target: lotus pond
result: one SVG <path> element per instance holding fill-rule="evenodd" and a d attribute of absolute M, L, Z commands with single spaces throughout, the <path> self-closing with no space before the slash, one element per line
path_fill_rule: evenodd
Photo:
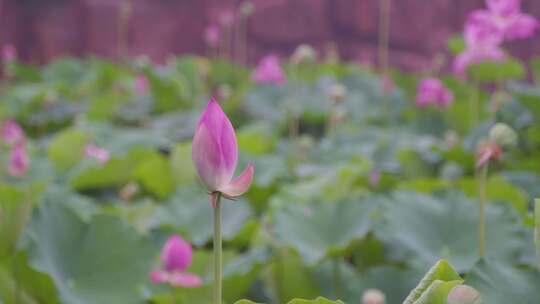
<path fill-rule="evenodd" d="M 234 200 L 222 199 L 223 275 L 223 299 L 225 303 L 411 303 L 452 303 L 527 304 L 540 303 L 540 276 L 535 235 L 534 197 L 540 197 L 540 60 L 523 63 L 510 57 L 503 62 L 486 62 L 469 67 L 467 80 L 437 71 L 407 74 L 392 70 L 383 78 L 369 67 L 334 59 L 297 62 L 265 58 L 266 74 L 222 59 L 188 56 L 171 58 L 164 64 L 154 64 L 142 58 L 125 62 L 112 62 L 97 58 L 81 59 L 64 58 L 40 67 L 14 61 L 8 64 L 0 90 L 0 116 L 3 124 L 0 163 L 0 303 L 185 303 L 212 304 L 213 266 L 213 207 L 192 160 L 192 139 L 208 100 L 214 95 L 235 128 L 238 147 L 238 173 L 251 161 L 255 168 L 250 190 Z M 449 43 L 452 50 L 464 49 L 462 39 Z M 177 262 L 172 248 L 178 248 L 185 256 Z M 165 272 L 178 266 L 182 273 Z"/>

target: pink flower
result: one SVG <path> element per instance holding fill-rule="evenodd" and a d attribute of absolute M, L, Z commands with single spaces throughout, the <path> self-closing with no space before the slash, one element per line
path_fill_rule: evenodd
<path fill-rule="evenodd" d="M 26 149 L 26 145 L 25 141 L 21 141 L 14 146 L 11 151 L 9 164 L 8 169 L 8 173 L 12 176 L 17 177 L 21 177 L 25 175 L 28 171 L 29 167 L 29 158 Z"/>
<path fill-rule="evenodd" d="M 493 141 L 488 141 L 483 143 L 478 147 L 476 155 L 476 168 L 479 168 L 483 166 L 491 160 L 499 161 L 502 159 L 503 151 L 500 145 Z"/>
<path fill-rule="evenodd" d="M 426 78 L 421 81 L 418 86 L 416 100 L 416 105 L 419 107 L 425 107 L 431 104 L 434 104 L 438 106 L 443 108 L 449 106 L 453 102 L 454 98 L 453 94 L 438 78 Z"/>
<path fill-rule="evenodd" d="M 1 129 L 1 136 L 3 141 L 9 145 L 12 145 L 25 140 L 25 136 L 24 132 L 20 126 L 16 121 L 10 119 L 5 121 L 4 122 Z"/>
<path fill-rule="evenodd" d="M 139 74 L 136 78 L 134 84 L 134 88 L 137 93 L 141 94 L 145 94 L 148 92 L 149 88 L 149 83 L 147 77 L 143 74 Z"/>
<path fill-rule="evenodd" d="M 205 30 L 204 34 L 204 38 L 207 45 L 213 48 L 215 48 L 219 45 L 220 39 L 220 30 L 218 26 L 214 24 L 208 26 Z"/>
<path fill-rule="evenodd" d="M 285 83 L 286 77 L 281 68 L 279 64 L 279 60 L 276 56 L 272 55 L 268 55 L 261 59 L 261 60 L 255 69 L 252 74 L 252 80 L 259 84 L 272 84 L 279 85 Z"/>
<path fill-rule="evenodd" d="M 197 171 L 200 178 L 210 192 L 219 192 L 227 198 L 234 198 L 240 196 L 248 190 L 252 182 L 254 170 L 254 166 L 250 163 L 247 167 L 239 176 L 233 179 L 233 176 L 237 165 L 238 151 L 237 142 L 234 128 L 216 100 L 212 98 L 206 107 L 199 120 L 193 140 L 192 151 L 192 158 Z"/>
<path fill-rule="evenodd" d="M 107 163 L 110 158 L 110 154 L 108 150 L 99 147 L 93 144 L 87 144 L 85 148 L 85 153 L 86 157 L 96 159 L 99 163 L 103 164 Z"/>
<path fill-rule="evenodd" d="M 174 287 L 185 287 L 190 288 L 202 286 L 202 281 L 200 277 L 194 274 L 186 272 L 192 261 L 192 248 L 190 244 L 185 241 L 178 235 L 174 235 L 168 239 L 161 252 L 161 267 L 152 271 L 150 275 L 151 280 L 154 284 L 167 283 Z"/>
<path fill-rule="evenodd" d="M 532 37 L 538 25 L 538 21 L 531 15 L 523 13 L 520 11 L 521 0 L 486 0 L 488 10 L 477 10 L 472 12 L 467 22 L 473 22 L 488 27 L 495 27 L 505 39 L 512 40 Z"/>
<path fill-rule="evenodd" d="M 480 22 L 478 20 L 470 19 L 466 24 L 464 33 L 466 45 L 466 49 L 455 58 L 453 65 L 454 74 L 463 77 L 469 65 L 481 63 L 487 61 L 501 61 L 505 59 L 505 54 L 499 45 L 503 42 L 503 37 L 500 31 L 492 24 Z"/>
<path fill-rule="evenodd" d="M 17 51 L 15 47 L 11 44 L 7 44 L 2 47 L 2 59 L 5 64 L 8 63 L 13 62 L 17 57 Z"/>

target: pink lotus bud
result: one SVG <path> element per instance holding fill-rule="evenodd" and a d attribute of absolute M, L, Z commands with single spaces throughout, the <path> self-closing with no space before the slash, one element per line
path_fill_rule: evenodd
<path fill-rule="evenodd" d="M 99 163 L 103 164 L 107 163 L 110 158 L 110 154 L 108 150 L 99 147 L 93 144 L 87 144 L 85 148 L 85 153 L 86 157 L 96 159 Z"/>
<path fill-rule="evenodd" d="M 25 137 L 24 132 L 20 126 L 16 121 L 12 120 L 5 120 L 2 126 L 1 135 L 3 141 L 9 145 L 12 145 L 22 141 L 24 141 Z"/>
<path fill-rule="evenodd" d="M 384 294 L 380 290 L 376 289 L 368 289 L 363 293 L 362 298 L 362 304 L 385 304 L 386 302 L 386 298 Z"/>
<path fill-rule="evenodd" d="M 168 239 L 163 248 L 161 254 L 161 261 L 164 269 L 168 271 L 177 271 L 184 272 L 191 263 L 192 261 L 192 248 L 190 244 L 185 241 L 178 235 L 174 235 Z"/>
<path fill-rule="evenodd" d="M 145 94 L 148 92 L 149 88 L 149 83 L 147 77 L 143 74 L 139 74 L 136 78 L 134 84 L 134 88 L 137 93 L 141 94 Z"/>
<path fill-rule="evenodd" d="M 501 147 L 496 143 L 490 140 L 479 145 L 476 156 L 476 168 L 479 168 L 483 166 L 491 160 L 500 161 L 502 157 L 503 151 Z"/>
<path fill-rule="evenodd" d="M 219 45 L 220 39 L 220 30 L 218 26 L 214 24 L 208 26 L 205 30 L 204 35 L 204 39 L 208 46 L 215 48 Z"/>
<path fill-rule="evenodd" d="M 11 176 L 20 177 L 24 176 L 28 172 L 29 166 L 29 158 L 26 149 L 26 143 L 23 141 L 18 143 L 13 147 L 11 151 L 9 164 L 8 168 L 8 172 Z"/>
<path fill-rule="evenodd" d="M 454 98 L 453 94 L 439 79 L 433 78 L 425 78 L 419 83 L 417 92 L 416 103 L 417 107 L 424 107 L 429 105 L 434 104 L 440 107 L 447 107 L 453 102 Z"/>
<path fill-rule="evenodd" d="M 219 192 L 228 198 L 234 198 L 240 196 L 248 190 L 252 182 L 254 170 L 254 166 L 250 163 L 247 167 L 239 176 L 233 179 L 233 176 L 237 165 L 238 151 L 237 142 L 234 128 L 216 100 L 212 98 L 201 116 L 193 139 L 192 152 L 192 158 L 199 176 L 204 184 L 210 192 Z"/>
<path fill-rule="evenodd" d="M 448 295 L 447 300 L 447 304 L 478 304 L 482 303 L 481 297 L 479 293 L 473 288 L 467 285 L 458 285 L 453 288 Z"/>
<path fill-rule="evenodd" d="M 192 248 L 190 244 L 185 241 L 178 235 L 174 235 L 169 238 L 162 249 L 161 256 L 162 267 L 158 269 L 153 270 L 150 275 L 151 280 L 154 284 L 167 283 L 175 287 L 198 287 L 203 284 L 201 278 L 197 275 L 186 272 L 187 268 L 191 265 L 192 259 Z"/>
<path fill-rule="evenodd" d="M 2 59 L 5 65 L 6 64 L 12 62 L 17 59 L 17 51 L 15 47 L 11 44 L 7 44 L 3 46 L 2 51 Z"/>
<path fill-rule="evenodd" d="M 280 85 L 286 82 L 286 77 L 281 68 L 279 64 L 279 60 L 276 56 L 272 55 L 268 55 L 261 59 L 261 60 L 253 72 L 252 76 L 252 80 L 259 84 L 269 84 Z"/>

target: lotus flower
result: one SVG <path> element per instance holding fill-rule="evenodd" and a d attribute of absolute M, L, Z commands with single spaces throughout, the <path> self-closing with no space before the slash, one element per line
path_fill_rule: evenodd
<path fill-rule="evenodd" d="M 459 76 L 463 76 L 469 65 L 481 63 L 487 61 L 501 61 L 505 59 L 505 54 L 499 45 L 503 42 L 503 37 L 501 33 L 494 25 L 478 22 L 474 20 L 470 20 L 466 25 L 464 34 L 465 38 L 466 46 L 465 50 L 456 57 L 453 64 L 454 73 Z"/>
<path fill-rule="evenodd" d="M 486 0 L 488 10 L 476 10 L 471 13 L 467 22 L 476 24 L 482 26 L 495 28 L 506 40 L 512 40 L 532 37 L 538 25 L 538 21 L 531 15 L 523 13 L 520 10 L 521 0 Z"/>
<path fill-rule="evenodd" d="M 419 83 L 416 100 L 416 105 L 419 107 L 425 107 L 431 104 L 434 104 L 440 107 L 446 107 L 450 105 L 454 100 L 454 96 L 452 92 L 438 79 L 429 77 L 424 79 Z"/>
<path fill-rule="evenodd" d="M 270 84 L 279 85 L 285 83 L 286 77 L 281 68 L 279 64 L 279 59 L 274 55 L 268 55 L 261 59 L 261 60 L 255 69 L 252 75 L 252 80 L 259 84 Z"/>
<path fill-rule="evenodd" d="M 20 177 L 24 176 L 28 172 L 29 166 L 29 158 L 26 149 L 26 144 L 24 140 L 17 143 L 12 149 L 10 154 L 10 158 L 8 168 L 8 172 L 11 176 Z"/>
<path fill-rule="evenodd" d="M 16 60 L 17 56 L 17 51 L 15 47 L 11 44 L 7 44 L 2 47 L 2 59 L 4 63 L 4 64 L 12 62 Z"/>
<path fill-rule="evenodd" d="M 219 45 L 220 39 L 220 30 L 218 26 L 214 24 L 208 26 L 205 30 L 204 35 L 204 39 L 208 46 L 215 48 Z"/>
<path fill-rule="evenodd" d="M 107 163 L 110 158 L 110 154 L 108 150 L 99 147 L 93 144 L 87 144 L 85 148 L 85 153 L 86 157 L 95 159 L 102 164 L 103 164 Z"/>
<path fill-rule="evenodd" d="M 177 235 L 174 235 L 168 239 L 161 252 L 161 267 L 152 271 L 150 275 L 151 280 L 154 284 L 167 283 L 174 287 L 185 287 L 189 288 L 198 287 L 203 284 L 200 277 L 194 274 L 186 272 L 187 268 L 192 264 L 192 248 L 190 244 Z"/>
<path fill-rule="evenodd" d="M 500 145 L 493 141 L 489 140 L 489 141 L 483 143 L 479 145 L 476 156 L 476 168 L 480 168 L 491 160 L 499 161 L 502 159 L 503 151 Z"/>
<path fill-rule="evenodd" d="M 6 120 L 3 124 L 1 130 L 1 136 L 3 141 L 9 145 L 12 145 L 22 141 L 24 141 L 25 137 L 24 132 L 20 126 L 16 121 L 12 120 Z"/>
<path fill-rule="evenodd" d="M 247 167 L 239 176 L 233 179 L 233 176 L 237 165 L 238 151 L 237 142 L 234 128 L 216 100 L 212 98 L 207 105 L 199 120 L 193 140 L 192 153 L 192 158 L 199 176 L 203 183 L 211 193 L 220 193 L 227 198 L 233 199 L 241 195 L 247 191 L 251 184 L 253 177 L 254 167 L 251 163 Z"/>

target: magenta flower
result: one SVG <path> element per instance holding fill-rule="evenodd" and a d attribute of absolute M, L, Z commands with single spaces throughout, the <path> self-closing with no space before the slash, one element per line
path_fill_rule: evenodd
<path fill-rule="evenodd" d="M 247 167 L 239 176 L 233 179 L 233 176 L 237 165 L 238 151 L 237 142 L 234 128 L 216 100 L 212 98 L 206 107 L 199 120 L 193 140 L 192 153 L 192 158 L 199 176 L 203 183 L 212 194 L 218 192 L 227 198 L 233 199 L 245 193 L 249 188 L 253 179 L 254 167 L 251 163 Z"/>
<path fill-rule="evenodd" d="M 490 27 L 494 27 L 506 40 L 512 40 L 532 37 L 538 25 L 538 21 L 531 15 L 523 13 L 520 11 L 521 0 L 486 0 L 488 10 L 476 10 L 471 13 L 467 22 L 470 23 L 475 23 L 481 26 Z"/>
<path fill-rule="evenodd" d="M 469 20 L 466 25 L 464 34 L 466 45 L 466 49 L 455 58 L 453 65 L 454 73 L 459 76 L 464 76 L 467 69 L 470 65 L 481 63 L 487 61 L 500 61 L 504 60 L 506 56 L 500 46 L 503 40 L 503 37 L 500 31 L 493 25 L 474 21 L 476 20 Z"/>
<path fill-rule="evenodd" d="M 278 57 L 274 55 L 268 55 L 261 59 L 261 60 L 255 69 L 252 74 L 252 80 L 259 84 L 271 84 L 280 85 L 286 82 L 286 77 L 280 66 Z"/>
<path fill-rule="evenodd" d="M 134 82 L 134 88 L 137 93 L 141 94 L 145 94 L 148 92 L 149 88 L 149 83 L 147 77 L 143 74 L 138 74 Z"/>
<path fill-rule="evenodd" d="M 96 159 L 99 163 L 103 164 L 107 163 L 110 158 L 110 154 L 108 150 L 99 147 L 93 144 L 87 144 L 85 148 L 85 153 L 86 157 Z"/>
<path fill-rule="evenodd" d="M 29 159 L 26 148 L 26 144 L 24 140 L 17 143 L 12 149 L 10 154 L 10 158 L 8 168 L 8 173 L 12 176 L 16 177 L 20 177 L 24 176 L 28 172 L 29 166 Z"/>
<path fill-rule="evenodd" d="M 429 105 L 434 104 L 442 108 L 449 106 L 453 102 L 454 98 L 452 91 L 447 88 L 439 79 L 429 77 L 421 80 L 418 86 L 416 100 L 416 105 L 419 107 L 425 107 Z"/>
<path fill-rule="evenodd" d="M 8 63 L 13 62 L 17 57 L 17 51 L 15 47 L 11 44 L 7 44 L 2 47 L 2 60 L 5 64 Z"/>
<path fill-rule="evenodd" d="M 2 125 L 1 132 L 1 137 L 4 142 L 9 145 L 12 145 L 25 140 L 25 136 L 24 132 L 21 127 L 16 121 L 10 119 L 5 121 Z"/>
<path fill-rule="evenodd" d="M 214 24 L 212 24 L 207 27 L 204 32 L 204 39 L 208 46 L 212 48 L 216 48 L 219 44 L 220 40 L 220 30 L 218 26 Z"/>
<path fill-rule="evenodd" d="M 192 248 L 190 244 L 185 241 L 178 235 L 174 235 L 168 239 L 161 252 L 161 267 L 152 271 L 150 275 L 151 280 L 154 284 L 167 283 L 174 287 L 185 287 L 190 288 L 202 286 L 202 281 L 200 277 L 194 274 L 186 272 L 192 261 Z"/>

